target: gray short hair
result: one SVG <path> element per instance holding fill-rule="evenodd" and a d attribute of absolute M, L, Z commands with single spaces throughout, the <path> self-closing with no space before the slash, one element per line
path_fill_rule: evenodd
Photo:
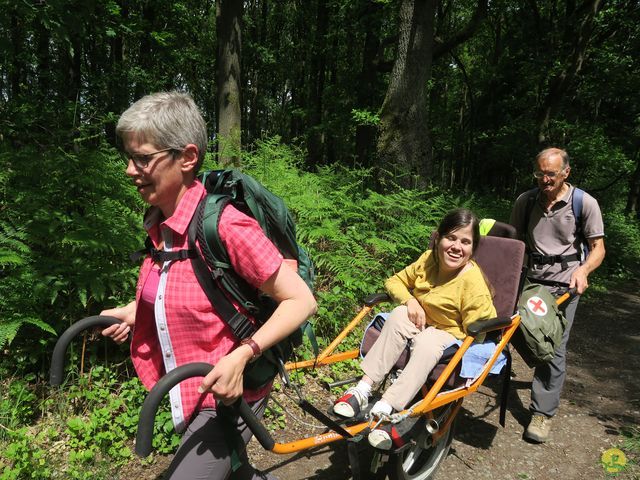
<path fill-rule="evenodd" d="M 206 125 L 201 113 L 190 94 L 174 91 L 169 92 L 159 92 L 145 96 L 134 103 L 121 115 L 116 127 L 116 133 L 121 140 L 126 135 L 132 134 L 144 141 L 152 143 L 160 148 L 170 148 L 181 150 L 188 144 L 195 144 L 198 148 L 198 160 L 196 173 L 202 164 L 208 145 L 207 138 Z"/>
<path fill-rule="evenodd" d="M 553 155 L 559 155 L 562 160 L 562 169 L 565 169 L 570 166 L 568 153 L 565 150 L 553 147 L 542 150 L 536 157 L 535 160 L 535 164 L 537 167 L 538 162 Z"/>

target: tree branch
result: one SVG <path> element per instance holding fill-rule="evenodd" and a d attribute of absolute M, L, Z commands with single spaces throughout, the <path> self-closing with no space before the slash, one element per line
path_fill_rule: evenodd
<path fill-rule="evenodd" d="M 438 37 L 434 37 L 434 44 L 433 59 L 435 60 L 448 53 L 453 49 L 466 41 L 473 36 L 481 24 L 487 16 L 488 10 L 488 0 L 478 0 L 478 3 L 472 16 L 466 26 L 452 36 L 452 37 L 445 41 Z"/>

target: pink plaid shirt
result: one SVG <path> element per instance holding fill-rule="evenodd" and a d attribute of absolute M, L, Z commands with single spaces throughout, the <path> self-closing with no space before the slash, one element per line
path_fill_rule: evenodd
<path fill-rule="evenodd" d="M 214 364 L 238 344 L 230 329 L 218 315 L 201 288 L 188 260 L 165 262 L 157 273 L 150 275 L 154 265 L 151 257 L 146 257 L 140 271 L 136 293 L 137 307 L 135 328 L 131 345 L 132 360 L 139 377 L 146 388 L 151 389 L 165 373 L 178 366 L 193 362 L 206 362 Z M 283 259 L 279 251 L 265 235 L 256 221 L 240 212 L 231 205 L 222 211 L 219 224 L 219 235 L 226 248 L 235 271 L 257 289 L 279 269 Z M 188 249 L 188 226 L 199 202 L 207 194 L 201 183 L 196 180 L 186 191 L 173 215 L 160 223 L 160 209 L 152 208 L 143 223 L 156 249 L 163 240 L 166 251 Z M 197 390 L 202 378 L 187 379 L 171 390 L 170 397 L 173 420 L 177 430 L 182 431 L 188 424 L 196 411 L 202 408 L 215 408 L 215 400 L 211 394 L 199 394 Z M 251 401 L 265 396 L 271 387 L 267 386 L 260 390 L 244 392 L 245 399 Z M 154 303 L 144 302 L 150 295 Z"/>

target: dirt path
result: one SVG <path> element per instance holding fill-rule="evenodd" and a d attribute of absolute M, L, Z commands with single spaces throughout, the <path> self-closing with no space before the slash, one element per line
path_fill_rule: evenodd
<path fill-rule="evenodd" d="M 568 376 L 558 414 L 554 420 L 552 439 L 548 444 L 534 445 L 522 440 L 522 433 L 528 422 L 529 390 L 533 372 L 515 354 L 514 359 L 514 372 L 505 429 L 499 426 L 497 395 L 501 386 L 495 381 L 488 381 L 474 394 L 466 398 L 458 418 L 455 436 L 451 450 L 435 478 L 451 480 L 512 479 L 543 480 L 561 478 L 565 480 L 599 479 L 607 477 L 600 462 L 602 453 L 609 448 L 622 445 L 621 427 L 640 426 L 640 324 L 637 320 L 640 304 L 637 285 L 620 291 L 594 296 L 581 302 L 569 346 L 569 361 Z M 344 442 L 305 453 L 284 457 L 253 450 L 253 459 L 257 465 L 284 480 L 322 479 L 333 480 L 351 478 Z M 621 479 L 640 479 L 640 467 L 629 463 L 623 472 L 615 477 Z M 631 461 L 639 462 L 640 452 L 628 449 L 624 452 Z"/>
<path fill-rule="evenodd" d="M 603 295 L 593 295 L 581 301 L 569 345 L 569 369 L 559 411 L 554 419 L 551 442 L 541 445 L 529 444 L 522 439 L 522 433 L 529 420 L 528 407 L 532 372 L 514 353 L 513 377 L 505 428 L 499 427 L 497 398 L 501 383 L 490 379 L 474 394 L 467 397 L 458 416 L 454 439 L 450 452 L 436 476 L 436 480 L 547 480 L 559 478 L 566 480 L 600 479 L 609 478 L 601 465 L 601 453 L 614 446 L 620 447 L 624 441 L 620 428 L 640 425 L 640 383 L 637 378 L 640 367 L 640 322 L 636 321 L 640 307 L 639 284 Z M 275 475 L 281 480 L 338 480 L 351 478 L 345 441 L 293 455 L 276 455 L 265 451 L 253 440 L 250 446 L 250 456 L 256 466 Z M 635 447 L 623 449 L 630 462 L 615 478 L 625 480 L 640 479 L 640 446 L 637 441 Z M 152 465 L 137 471 L 133 478 L 159 479 L 163 476 L 152 473 L 162 471 L 168 459 L 163 457 Z M 368 474 L 368 451 L 361 441 L 362 479 L 382 479 L 383 475 Z M 327 397 L 314 399 L 314 403 L 321 408 L 332 400 Z"/>

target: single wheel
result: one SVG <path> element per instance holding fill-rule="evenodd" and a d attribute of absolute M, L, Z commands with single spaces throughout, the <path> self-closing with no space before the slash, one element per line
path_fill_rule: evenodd
<path fill-rule="evenodd" d="M 425 430 L 416 440 L 415 445 L 394 455 L 389 459 L 388 468 L 388 475 L 390 480 L 427 480 L 433 478 L 440 465 L 447 455 L 453 439 L 454 421 L 448 430 L 438 441 L 435 445 L 431 445 L 431 434 Z"/>

